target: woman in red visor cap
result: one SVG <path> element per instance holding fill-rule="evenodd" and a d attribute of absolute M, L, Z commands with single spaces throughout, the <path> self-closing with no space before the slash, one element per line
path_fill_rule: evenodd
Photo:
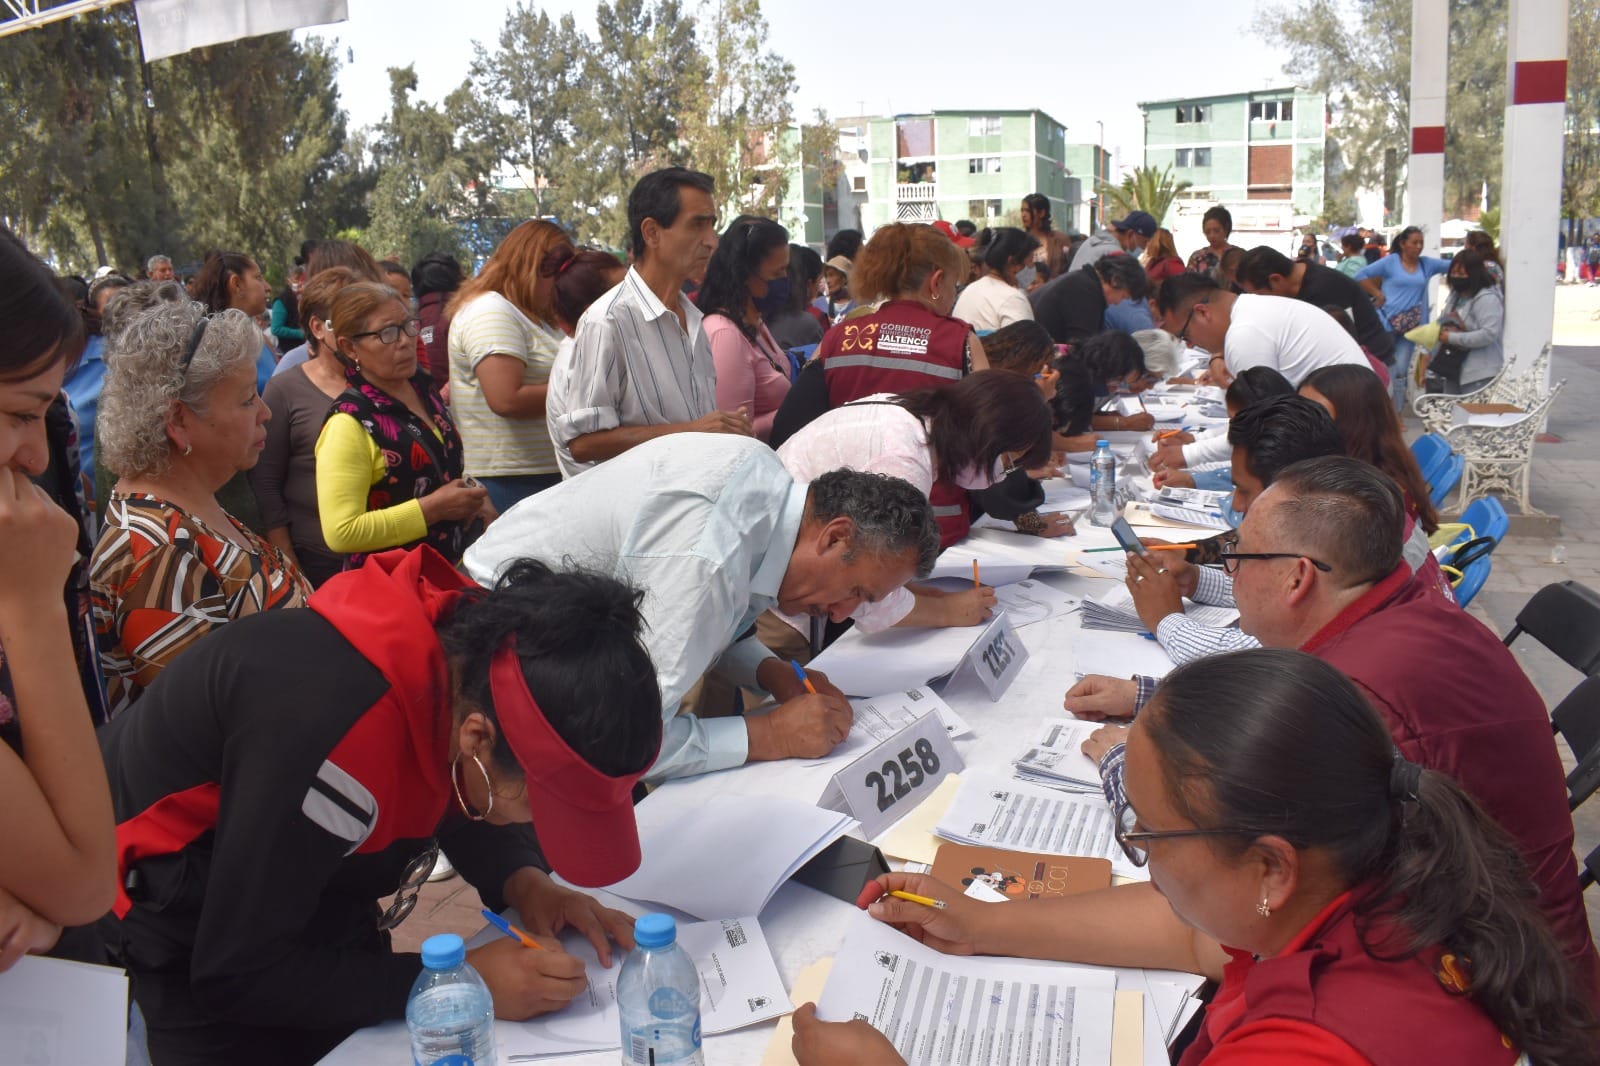
<path fill-rule="evenodd" d="M 401 1017 L 420 957 L 391 952 L 388 932 L 406 918 L 441 848 L 491 908 L 514 907 L 535 936 L 580 929 L 609 963 L 614 943 L 631 948 L 631 918 L 550 880 L 547 869 L 578 885 L 607 885 L 633 872 L 641 858 L 630 793 L 659 750 L 661 724 L 655 671 L 640 638 L 639 594 L 606 576 L 557 572 L 529 560 L 517 564 L 490 590 L 472 584 L 429 547 L 378 554 L 322 586 L 304 610 L 268 612 L 223 628 L 182 655 L 102 737 L 118 824 L 119 893 L 112 913 L 99 923 L 114 958 L 129 969 L 155 1063 L 312 1063 L 357 1028 Z M 563 950 L 531 951 L 504 938 L 469 952 L 503 1018 L 520 1019 L 561 1008 L 584 989 L 583 965 Z"/>

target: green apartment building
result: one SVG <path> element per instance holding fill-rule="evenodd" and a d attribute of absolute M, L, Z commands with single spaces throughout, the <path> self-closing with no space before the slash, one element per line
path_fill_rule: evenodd
<path fill-rule="evenodd" d="M 1288 201 L 1294 213 L 1315 218 L 1323 213 L 1327 111 L 1325 95 L 1295 87 L 1287 87 L 1209 96 L 1158 100 L 1140 104 L 1145 124 L 1144 165 L 1160 169 L 1171 165 L 1174 179 L 1192 182 L 1193 188 L 1186 195 L 1231 205 L 1255 201 Z"/>
<path fill-rule="evenodd" d="M 891 222 L 971 219 L 981 227 L 1018 212 L 1022 196 L 1037 192 L 1049 197 L 1056 229 L 1068 229 L 1086 217 L 1078 214 L 1087 190 L 1092 190 L 1092 173 L 1069 173 L 1064 126 L 1040 110 L 942 111 L 871 119 L 868 124 L 866 199 L 860 206 L 862 228 L 867 232 Z"/>

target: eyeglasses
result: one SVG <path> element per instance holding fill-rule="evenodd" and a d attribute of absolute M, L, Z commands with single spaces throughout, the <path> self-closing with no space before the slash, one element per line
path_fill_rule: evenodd
<path fill-rule="evenodd" d="M 369 337 L 377 337 L 381 343 L 387 345 L 397 343 L 402 333 L 409 338 L 417 337 L 421 328 L 420 320 L 412 318 L 402 323 L 388 325 L 378 330 L 355 333 L 350 336 L 350 340 L 357 340 Z"/>
<path fill-rule="evenodd" d="M 1263 560 L 1284 558 L 1305 559 L 1321 572 L 1331 572 L 1333 568 L 1329 565 L 1313 558 L 1299 553 L 1281 552 L 1259 553 L 1245 553 L 1226 551 L 1217 554 L 1224 573 L 1231 575 L 1237 573 L 1239 560 L 1252 559 Z"/>
<path fill-rule="evenodd" d="M 1182 830 L 1160 831 L 1136 830 L 1137 818 L 1131 806 L 1121 805 L 1115 811 L 1116 825 L 1114 831 L 1115 838 L 1130 862 L 1137 867 L 1145 867 L 1149 861 L 1148 849 L 1135 842 L 1166 838 L 1230 835 L 1255 836 L 1252 831 L 1241 829 L 1217 828 L 1199 828 Z"/>
<path fill-rule="evenodd" d="M 440 855 L 440 850 L 435 840 L 428 850 L 411 861 L 404 870 L 393 901 L 377 920 L 377 928 L 380 932 L 392 930 L 402 923 L 415 908 L 421 888 L 425 885 Z"/>
<path fill-rule="evenodd" d="M 1198 307 L 1209 303 L 1209 297 L 1198 300 L 1192 307 L 1183 326 L 1177 335 L 1177 339 L 1186 345 L 1188 345 L 1187 333 L 1195 313 L 1195 311 Z"/>
<path fill-rule="evenodd" d="M 209 316 L 203 315 L 197 322 L 183 351 L 179 367 L 180 377 L 185 378 L 204 336 L 210 320 Z"/>

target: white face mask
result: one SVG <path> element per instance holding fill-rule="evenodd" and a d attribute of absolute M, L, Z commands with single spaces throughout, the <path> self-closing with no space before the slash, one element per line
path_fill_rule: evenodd
<path fill-rule="evenodd" d="M 1016 278 L 1016 284 L 1022 288 L 1027 288 L 1032 285 L 1037 276 L 1037 269 L 1031 265 L 1018 271 Z"/>
<path fill-rule="evenodd" d="M 954 479 L 958 487 L 970 491 L 980 491 L 985 490 L 1004 478 L 1006 474 L 1006 456 L 1001 456 L 994 461 L 990 470 L 986 472 L 979 472 L 975 465 L 969 465 L 957 474 Z"/>

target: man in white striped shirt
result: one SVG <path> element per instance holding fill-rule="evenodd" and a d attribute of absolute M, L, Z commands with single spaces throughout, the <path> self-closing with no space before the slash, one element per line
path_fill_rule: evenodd
<path fill-rule="evenodd" d="M 683 294 L 684 283 L 702 277 L 717 243 L 717 217 L 710 176 L 681 168 L 666 168 L 644 176 L 630 193 L 628 211 L 633 261 L 623 281 L 589 308 L 577 324 L 573 344 L 558 356 L 550 377 L 545 415 L 564 477 L 569 477 L 655 437 L 677 432 L 753 433 L 748 411 L 715 411 L 715 373 L 709 345 L 701 327 L 702 313 Z"/>

